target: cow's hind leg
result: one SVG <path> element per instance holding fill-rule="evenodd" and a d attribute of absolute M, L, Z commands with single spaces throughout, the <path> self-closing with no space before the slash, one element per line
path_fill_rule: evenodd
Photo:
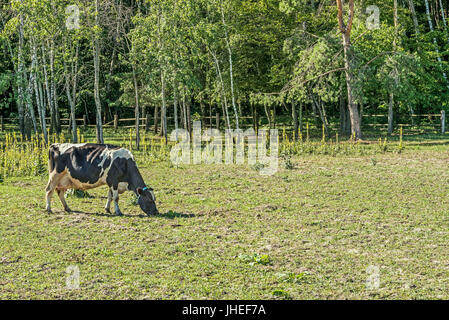
<path fill-rule="evenodd" d="M 54 170 L 51 174 L 50 172 L 49 180 L 46 189 L 46 209 L 48 213 L 52 213 L 51 208 L 51 198 L 53 194 L 53 193 L 57 186 L 59 182 L 59 176 Z"/>
<path fill-rule="evenodd" d="M 67 212 L 71 212 L 71 210 L 68 206 L 67 204 L 64 196 L 65 190 L 61 189 L 57 189 L 57 192 L 60 200 L 63 206 L 65 211 Z"/>
<path fill-rule="evenodd" d="M 105 206 L 105 211 L 108 213 L 110 213 L 110 206 L 112 201 L 113 195 L 112 188 L 109 188 L 108 193 L 108 197 L 107 202 Z"/>
<path fill-rule="evenodd" d="M 50 189 L 52 188 L 47 187 L 46 192 L 46 210 L 48 213 L 52 213 L 51 206 L 51 198 L 54 191 L 54 190 Z"/>

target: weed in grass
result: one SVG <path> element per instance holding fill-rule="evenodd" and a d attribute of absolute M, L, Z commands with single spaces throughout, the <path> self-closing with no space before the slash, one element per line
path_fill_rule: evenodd
<path fill-rule="evenodd" d="M 269 256 L 267 255 L 263 255 L 255 254 L 254 257 L 254 262 L 258 264 L 264 265 L 268 265 L 271 264 L 271 260 Z"/>
<path fill-rule="evenodd" d="M 254 255 L 243 254 L 239 255 L 239 259 L 243 262 L 245 263 L 249 263 L 251 265 L 259 264 L 263 265 L 267 265 L 271 264 L 271 260 L 269 256 L 267 255 L 260 255 L 256 253 L 252 254 Z"/>
<path fill-rule="evenodd" d="M 304 279 L 306 275 L 304 272 L 298 274 L 294 273 L 280 273 L 276 274 L 276 275 L 281 282 L 296 283 L 297 283 Z"/>
<path fill-rule="evenodd" d="M 47 171 L 47 167 L 43 160 L 41 156 L 38 156 L 33 159 L 32 171 L 35 176 L 40 176 L 45 174 Z"/>
<path fill-rule="evenodd" d="M 93 198 L 93 196 L 92 196 L 86 191 L 74 189 L 70 189 L 65 193 L 65 197 L 68 198 Z"/>
<path fill-rule="evenodd" d="M 276 290 L 272 292 L 272 295 L 277 298 L 287 300 L 291 300 L 292 298 L 289 293 L 283 290 Z"/>
<path fill-rule="evenodd" d="M 353 136 L 346 142 L 341 142 L 337 134 L 335 138 L 335 142 L 331 139 L 327 140 L 324 134 L 320 141 L 313 141 L 308 138 L 303 142 L 301 138 L 297 141 L 289 141 L 288 139 L 284 139 L 280 145 L 280 152 L 281 156 L 288 155 L 292 156 L 299 155 L 311 155 L 315 154 L 320 155 L 327 155 L 336 156 L 340 154 L 343 155 L 367 155 L 371 154 L 384 153 L 388 151 L 387 139 L 382 143 L 382 139 L 379 139 L 379 143 L 377 148 L 375 148 L 370 144 L 361 144 L 359 140 L 356 141 Z"/>
<path fill-rule="evenodd" d="M 380 153 L 384 153 L 388 151 L 387 139 L 386 137 L 382 143 L 382 138 L 379 138 L 378 143 L 378 149 Z"/>
<path fill-rule="evenodd" d="M 258 162 L 256 162 L 256 164 L 250 166 L 251 168 L 252 169 L 258 172 L 264 168 L 266 166 L 262 163 Z"/>
<path fill-rule="evenodd" d="M 291 159 L 291 155 L 286 153 L 282 153 L 281 156 L 283 160 L 284 168 L 287 170 L 292 170 L 294 169 L 294 165 Z"/>

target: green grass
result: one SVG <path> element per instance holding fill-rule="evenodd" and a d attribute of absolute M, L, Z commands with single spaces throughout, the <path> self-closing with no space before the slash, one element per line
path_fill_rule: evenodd
<path fill-rule="evenodd" d="M 69 214 L 64 212 L 57 196 L 53 197 L 53 215 L 45 212 L 44 190 L 47 177 L 5 178 L 0 187 L 0 299 L 236 299 L 449 299 L 449 218 L 449 168 L 447 147 L 442 142 L 432 146 L 407 146 L 404 152 L 369 155 L 310 155 L 290 158 L 293 166 L 287 169 L 280 163 L 278 173 L 271 177 L 259 175 L 258 171 L 247 166 L 206 165 L 173 167 L 167 162 L 146 163 L 144 159 L 139 159 L 141 170 L 146 182 L 155 189 L 160 216 L 146 217 L 134 203 L 131 193 L 124 194 L 120 201 L 124 217 L 104 214 L 107 188 L 89 189 L 90 198 L 67 197 L 68 205 L 76 212 Z M 80 268 L 80 289 L 72 290 L 66 288 L 66 268 L 73 265 Z M 367 290 L 370 266 L 380 267 L 380 289 Z"/>

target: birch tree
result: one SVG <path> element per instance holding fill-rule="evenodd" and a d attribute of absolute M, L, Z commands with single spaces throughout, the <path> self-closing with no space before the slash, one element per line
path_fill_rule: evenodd
<path fill-rule="evenodd" d="M 239 129 L 239 114 L 238 114 L 235 100 L 234 85 L 233 61 L 231 47 L 229 39 L 228 30 L 227 24 L 226 24 L 224 11 L 223 0 L 221 0 L 221 11 L 222 21 L 225 33 L 225 39 L 228 52 L 229 62 L 230 81 L 231 95 L 233 109 L 235 117 L 236 125 L 236 129 Z"/>
<path fill-rule="evenodd" d="M 338 19 L 339 29 L 342 35 L 344 56 L 345 75 L 346 81 L 348 106 L 350 117 L 352 134 L 354 135 L 355 139 L 360 139 L 362 136 L 361 126 L 358 107 L 355 101 L 355 94 L 353 85 L 354 79 L 353 69 L 354 69 L 352 60 L 351 33 L 354 16 L 354 0 L 349 0 L 348 19 L 346 23 L 344 21 L 345 9 L 344 11 L 342 0 L 336 0 L 338 13 L 337 15 Z"/>
<path fill-rule="evenodd" d="M 96 108 L 96 137 L 98 143 L 104 143 L 103 135 L 102 120 L 102 112 L 100 96 L 99 90 L 100 64 L 100 51 L 99 38 L 100 34 L 99 17 L 99 11 L 98 0 L 95 0 L 95 18 L 94 16 L 95 24 L 93 30 L 93 41 L 92 45 L 93 49 L 94 75 L 94 96 Z"/>

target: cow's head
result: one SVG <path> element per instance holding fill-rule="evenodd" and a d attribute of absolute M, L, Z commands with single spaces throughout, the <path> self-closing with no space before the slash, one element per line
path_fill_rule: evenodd
<path fill-rule="evenodd" d="M 138 203 L 141 209 L 148 215 L 152 215 L 157 214 L 159 213 L 156 207 L 156 205 L 155 201 L 156 201 L 153 189 L 144 187 L 146 188 L 137 188 L 137 192 L 139 196 L 138 199 Z"/>

